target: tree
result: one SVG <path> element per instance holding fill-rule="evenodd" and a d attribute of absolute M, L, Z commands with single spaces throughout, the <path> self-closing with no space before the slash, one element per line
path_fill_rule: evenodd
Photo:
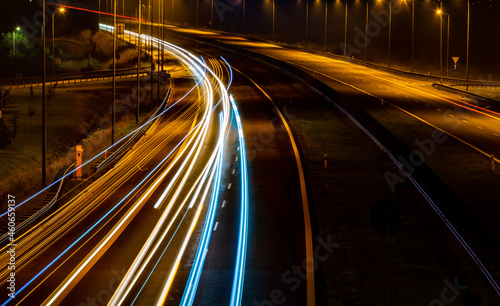
<path fill-rule="evenodd" d="M 8 54 L 8 57 L 12 58 L 16 57 L 17 58 L 30 58 L 36 55 L 36 50 L 31 46 L 30 42 L 25 35 L 18 31 L 14 32 L 2 33 L 1 36 L 0 45 L 0 49 L 2 54 Z M 15 44 L 16 48 L 14 53 L 14 38 L 15 40 Z"/>

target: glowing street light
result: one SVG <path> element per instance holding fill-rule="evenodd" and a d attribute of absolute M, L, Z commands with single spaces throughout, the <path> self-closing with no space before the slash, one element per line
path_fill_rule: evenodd
<path fill-rule="evenodd" d="M 13 32 L 13 43 L 14 57 L 16 57 L 16 33 L 19 32 L 20 32 L 21 28 L 18 26 Z"/>
<path fill-rule="evenodd" d="M 55 31 L 55 27 L 54 25 L 55 19 L 54 17 L 56 10 L 52 13 L 52 40 L 53 44 L 52 49 L 52 57 L 53 75 L 55 75 L 55 34 L 54 36 Z M 65 9 L 61 7 L 58 11 L 61 13 L 65 12 Z"/>
<path fill-rule="evenodd" d="M 443 26 L 443 22 L 442 11 L 443 13 L 442 5 L 443 5 L 441 0 L 440 5 L 440 9 L 437 10 L 437 12 L 440 16 L 440 83 L 442 83 L 443 68 L 442 61 L 442 51 L 443 45 L 442 47 L 443 32 L 442 30 Z"/>

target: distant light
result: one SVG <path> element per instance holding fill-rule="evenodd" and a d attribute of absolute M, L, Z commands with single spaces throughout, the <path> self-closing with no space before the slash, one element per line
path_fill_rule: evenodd
<path fill-rule="evenodd" d="M 60 8 L 59 10 L 60 12 L 64 12 L 65 10 L 65 8 Z"/>
<path fill-rule="evenodd" d="M 443 12 L 441 10 L 437 10 L 437 13 L 440 14 Z"/>
<path fill-rule="evenodd" d="M 20 26 L 16 27 L 16 31 L 20 31 L 22 29 L 19 27 Z"/>

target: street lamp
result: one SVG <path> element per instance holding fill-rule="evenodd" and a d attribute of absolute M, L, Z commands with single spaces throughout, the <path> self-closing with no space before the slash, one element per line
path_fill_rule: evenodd
<path fill-rule="evenodd" d="M 142 49 L 141 42 L 142 12 L 142 0 L 138 0 L 138 34 L 137 43 L 138 49 L 137 76 L 137 91 L 136 112 L 136 124 L 140 123 L 139 122 L 139 115 L 140 109 L 139 111 L 140 101 L 140 79 L 141 61 Z"/>
<path fill-rule="evenodd" d="M 54 32 L 55 34 L 55 28 L 54 23 L 55 25 L 55 20 L 54 16 L 56 11 L 55 10 L 52 14 L 52 40 L 53 44 L 52 49 L 52 61 L 53 75 L 55 75 L 55 37 Z M 63 13 L 65 10 L 63 7 L 59 8 L 59 12 Z"/>
<path fill-rule="evenodd" d="M 20 27 L 16 27 L 16 28 L 13 32 L 13 43 L 14 57 L 16 57 L 16 33 L 20 31 L 21 29 Z"/>
<path fill-rule="evenodd" d="M 275 41 L 275 0 L 272 0 L 272 40 Z"/>
<path fill-rule="evenodd" d="M 347 33 L 348 15 L 348 4 L 347 0 L 346 0 L 345 5 L 345 24 L 344 46 L 344 55 L 346 58 L 347 54 L 346 52 L 347 42 Z"/>
<path fill-rule="evenodd" d="M 442 0 L 440 3 L 440 8 L 437 12 L 440 16 L 440 83 L 442 83 L 443 68 L 442 61 L 442 50 L 443 46 L 442 45 L 443 33 L 442 29 L 443 27 L 443 20 L 442 15 L 443 10 L 442 5 Z"/>
<path fill-rule="evenodd" d="M 467 43 L 466 62 L 466 91 L 468 91 L 469 83 L 469 48 L 470 28 L 470 0 L 468 0 L 467 3 L 468 12 L 467 19 Z"/>
<path fill-rule="evenodd" d="M 324 40 L 324 48 L 326 52 L 327 50 L 327 32 L 328 16 L 327 11 L 328 13 L 327 7 L 328 9 L 327 3 L 328 5 L 328 0 L 325 0 L 325 28 L 324 33 L 325 31 Z"/>
<path fill-rule="evenodd" d="M 392 23 L 392 0 L 389 0 L 389 27 L 388 32 L 389 30 L 388 43 L 388 67 L 390 67 L 390 63 L 391 47 L 391 41 Z M 378 0 L 381 2 L 384 0 Z"/>
<path fill-rule="evenodd" d="M 45 54 L 46 42 L 45 38 L 46 26 L 46 0 L 42 0 L 42 8 L 43 12 L 42 16 L 42 49 L 43 65 L 42 88 L 42 164 L 41 162 L 42 170 L 42 186 L 45 187 L 46 183 L 46 101 L 45 92 L 46 66 L 46 58 Z"/>
<path fill-rule="evenodd" d="M 308 2 L 310 1 L 307 0 L 306 3 L 306 48 L 308 48 L 308 39 L 309 23 L 309 6 Z"/>
<path fill-rule="evenodd" d="M 366 14 L 365 31 L 365 63 L 367 60 L 367 56 L 368 38 L 368 30 L 369 12 L 369 1 L 367 1 L 366 4 Z"/>

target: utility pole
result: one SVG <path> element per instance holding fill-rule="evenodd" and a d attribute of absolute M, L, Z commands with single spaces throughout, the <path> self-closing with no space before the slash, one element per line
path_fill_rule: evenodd
<path fill-rule="evenodd" d="M 392 0 L 389 0 L 389 32 L 388 49 L 388 67 L 390 67 L 390 63 L 391 47 L 391 41 L 392 23 Z"/>
<path fill-rule="evenodd" d="M 467 17 L 467 43 L 466 62 L 466 91 L 468 91 L 469 85 L 469 48 L 470 28 L 470 0 L 468 0 L 467 3 L 468 14 Z"/>
<path fill-rule="evenodd" d="M 42 41 L 43 51 L 42 49 L 43 57 L 43 66 L 42 89 L 42 186 L 45 187 L 46 185 L 46 97 L 45 93 L 46 81 L 46 57 L 45 53 L 46 45 L 45 35 L 46 29 L 46 0 L 43 0 L 42 6 L 43 6 L 42 36 Z"/>
<path fill-rule="evenodd" d="M 142 49 L 141 42 L 141 35 L 142 7 L 142 0 L 139 0 L 138 15 L 138 39 L 137 43 L 138 49 L 138 59 L 137 68 L 138 66 L 137 75 L 137 86 L 136 117 L 136 124 L 139 124 L 140 102 L 140 93 L 141 89 L 140 82 L 141 58 L 142 53 L 141 47 Z"/>
<path fill-rule="evenodd" d="M 345 24 L 344 47 L 344 57 L 347 57 L 346 49 L 347 43 L 347 35 L 348 15 L 348 5 L 347 0 L 346 0 L 345 5 Z"/>
<path fill-rule="evenodd" d="M 324 48 L 326 52 L 327 50 L 327 29 L 328 19 L 327 8 L 328 8 L 327 4 L 328 4 L 327 0 L 325 0 L 325 27 L 324 34 L 325 32 L 324 39 Z"/>
<path fill-rule="evenodd" d="M 415 0 L 412 0 L 412 45 L 411 62 L 411 71 L 413 74 L 414 70 L 414 10 Z"/>
<path fill-rule="evenodd" d="M 441 10 L 440 19 L 440 83 L 442 84 L 443 67 L 442 62 L 442 56 L 443 50 L 442 52 L 443 45 L 443 41 L 442 43 L 443 37 L 443 30 L 442 32 L 443 24 L 443 5 L 442 0 L 440 2 L 440 12 Z"/>
<path fill-rule="evenodd" d="M 117 11 L 117 0 L 114 0 L 113 5 L 113 60 L 113 71 L 112 94 L 112 122 L 111 141 L 111 145 L 115 144 L 115 104 L 116 84 L 116 37 L 117 31 L 116 27 L 117 25 L 116 17 Z"/>

